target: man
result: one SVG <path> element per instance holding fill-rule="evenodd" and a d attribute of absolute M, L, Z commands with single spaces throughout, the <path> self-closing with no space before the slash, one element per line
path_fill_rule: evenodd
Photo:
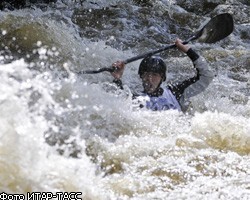
<path fill-rule="evenodd" d="M 166 73 L 167 67 L 163 60 L 159 57 L 153 56 L 144 58 L 140 64 L 138 73 L 142 81 L 143 86 L 144 90 L 140 96 L 149 97 L 146 101 L 146 108 L 153 110 L 164 110 L 173 109 L 185 112 L 187 110 L 189 103 L 189 99 L 205 90 L 213 79 L 213 74 L 210 70 L 207 63 L 204 58 L 200 57 L 194 50 L 187 45 L 184 45 L 180 39 L 176 39 L 175 44 L 179 50 L 187 54 L 192 61 L 197 71 L 196 76 L 183 81 L 183 82 L 171 85 L 164 88 L 161 87 L 162 82 L 166 81 Z M 125 64 L 121 61 L 118 61 L 111 66 L 115 67 L 115 71 L 111 73 L 114 78 L 114 82 L 120 87 L 122 88 L 122 84 L 121 79 L 125 68 Z M 137 95 L 135 98 L 139 97 Z"/>

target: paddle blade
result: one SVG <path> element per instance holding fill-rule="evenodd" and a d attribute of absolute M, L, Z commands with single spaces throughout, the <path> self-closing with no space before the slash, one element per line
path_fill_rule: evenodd
<path fill-rule="evenodd" d="M 208 43 L 214 43 L 222 39 L 223 39 L 229 35 L 233 32 L 234 26 L 233 19 L 231 15 L 227 13 L 222 13 L 224 14 L 220 14 L 211 19 L 201 30 L 198 34 L 200 34 L 198 42 Z"/>

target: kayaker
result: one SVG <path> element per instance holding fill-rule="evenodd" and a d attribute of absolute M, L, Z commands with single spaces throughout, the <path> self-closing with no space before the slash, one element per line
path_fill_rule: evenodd
<path fill-rule="evenodd" d="M 161 86 L 166 79 L 166 75 L 167 67 L 162 58 L 157 56 L 153 56 L 144 58 L 141 62 L 139 68 L 138 73 L 141 79 L 144 90 L 139 94 L 134 95 L 134 98 L 137 98 L 141 96 L 149 98 L 146 101 L 145 105 L 140 105 L 141 107 L 145 106 L 147 108 L 155 111 L 159 111 L 164 110 L 173 109 L 185 112 L 187 110 L 190 103 L 190 98 L 204 91 L 208 86 L 211 82 L 214 76 L 212 72 L 209 68 L 208 64 L 204 58 L 200 56 L 191 48 L 187 45 L 184 45 L 180 39 L 176 39 L 175 44 L 179 50 L 185 53 L 192 61 L 196 69 L 197 73 L 194 77 L 186 79 L 180 83 L 170 84 L 164 87 Z M 114 78 L 113 82 L 117 84 L 120 88 L 123 88 L 121 79 L 125 68 L 125 64 L 121 61 L 117 61 L 111 66 L 115 68 L 115 71 L 111 73 Z"/>

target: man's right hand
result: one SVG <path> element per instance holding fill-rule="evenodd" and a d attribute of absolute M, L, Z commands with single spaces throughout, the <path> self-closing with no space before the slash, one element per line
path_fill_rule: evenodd
<path fill-rule="evenodd" d="M 116 79 L 121 79 L 122 76 L 125 68 L 125 63 L 122 61 L 118 61 L 114 63 L 113 62 L 112 67 L 116 70 L 113 72 L 111 72 L 111 75 Z"/>
<path fill-rule="evenodd" d="M 191 48 L 187 45 L 184 45 L 182 40 L 181 40 L 177 38 L 175 42 L 175 44 L 179 50 L 180 50 L 185 53 Z"/>

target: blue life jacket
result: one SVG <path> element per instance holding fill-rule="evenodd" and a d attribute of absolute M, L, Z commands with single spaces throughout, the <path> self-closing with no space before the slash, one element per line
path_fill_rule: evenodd
<path fill-rule="evenodd" d="M 179 103 L 176 98 L 173 94 L 168 88 L 164 88 L 162 95 L 157 97 L 149 97 L 149 101 L 146 101 L 146 108 L 149 109 L 156 111 L 167 110 L 172 109 L 176 110 L 181 111 L 181 108 Z"/>

